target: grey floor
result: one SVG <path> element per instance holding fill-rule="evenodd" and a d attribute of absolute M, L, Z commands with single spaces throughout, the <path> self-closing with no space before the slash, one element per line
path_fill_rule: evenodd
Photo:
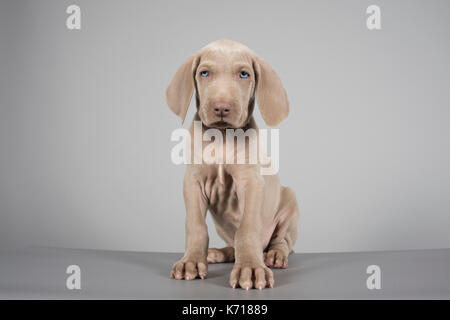
<path fill-rule="evenodd" d="M 274 270 L 275 288 L 261 291 L 255 290 L 246 291 L 239 289 L 231 289 L 228 285 L 228 278 L 233 264 L 218 264 L 210 266 L 207 280 L 181 281 L 169 279 L 170 266 L 182 255 L 171 253 L 149 253 L 47 248 L 29 248 L 0 252 L 0 299 L 198 299 L 450 299 L 450 249 L 388 252 L 295 254 L 290 256 L 288 270 Z M 67 290 L 66 285 L 66 270 L 69 265 L 79 265 L 81 270 L 81 290 Z M 366 286 L 367 273 L 366 268 L 370 265 L 378 265 L 381 269 L 381 290 L 369 290 Z"/>

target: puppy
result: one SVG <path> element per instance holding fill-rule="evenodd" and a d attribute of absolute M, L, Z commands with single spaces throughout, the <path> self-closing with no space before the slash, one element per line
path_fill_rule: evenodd
<path fill-rule="evenodd" d="M 297 238 L 297 229 L 299 214 L 298 205 L 293 191 L 287 187 L 281 186 L 277 175 L 261 175 L 260 164 L 247 163 L 242 164 L 202 163 L 188 164 L 184 178 L 184 198 L 186 209 L 186 245 L 185 254 L 182 259 L 174 264 L 170 274 L 172 278 L 189 280 L 206 277 L 208 263 L 235 262 L 229 280 L 233 288 L 240 287 L 244 289 L 273 287 L 274 283 L 272 268 L 286 268 L 288 264 L 288 257 Z M 278 76 L 268 63 L 254 54 L 250 49 L 239 43 L 228 40 L 220 40 L 207 45 L 197 53 L 189 57 L 177 71 L 166 92 L 166 98 L 168 107 L 184 121 L 194 91 L 198 110 L 193 120 L 201 121 L 202 130 L 214 128 L 223 132 L 228 129 L 257 129 L 252 113 L 257 102 L 264 121 L 271 126 L 275 126 L 288 116 L 289 104 L 287 95 Z M 227 247 L 219 249 L 208 248 L 209 238 L 205 218 L 207 210 L 211 213 L 219 236 L 227 243 Z M 248 141 L 244 140 L 245 150 L 249 150 Z M 194 136 L 194 123 L 190 129 L 191 136 Z M 196 150 L 190 149 L 195 156 Z"/>

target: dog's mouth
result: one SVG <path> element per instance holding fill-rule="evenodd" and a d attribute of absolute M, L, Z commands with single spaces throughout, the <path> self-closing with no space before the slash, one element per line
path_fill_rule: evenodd
<path fill-rule="evenodd" d="M 222 129 L 229 128 L 233 128 L 233 125 L 225 121 L 221 120 L 221 121 L 214 122 L 209 125 L 209 127 Z"/>

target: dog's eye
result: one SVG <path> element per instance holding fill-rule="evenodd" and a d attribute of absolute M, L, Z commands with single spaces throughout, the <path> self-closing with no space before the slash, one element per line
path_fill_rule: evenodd
<path fill-rule="evenodd" d="M 203 71 L 201 71 L 200 74 L 202 77 L 208 77 L 209 73 L 209 71 L 205 70 Z"/>
<path fill-rule="evenodd" d="M 239 78 L 245 79 L 249 77 L 249 73 L 245 72 L 246 71 L 241 71 L 239 75 L 241 77 Z"/>

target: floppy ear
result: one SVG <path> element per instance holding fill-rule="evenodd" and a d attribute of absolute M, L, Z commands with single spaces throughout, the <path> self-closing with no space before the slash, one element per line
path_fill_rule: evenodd
<path fill-rule="evenodd" d="M 279 77 L 269 64 L 264 60 L 256 56 L 254 62 L 254 67 L 256 74 L 256 99 L 262 116 L 267 125 L 272 126 L 276 126 L 283 120 L 286 118 L 289 112 L 289 103 L 286 91 L 285 90 Z"/>
<path fill-rule="evenodd" d="M 196 70 L 199 60 L 197 54 L 189 57 L 177 71 L 166 91 L 166 100 L 167 104 L 172 111 L 181 118 L 183 124 L 194 90 L 194 73 Z"/>

